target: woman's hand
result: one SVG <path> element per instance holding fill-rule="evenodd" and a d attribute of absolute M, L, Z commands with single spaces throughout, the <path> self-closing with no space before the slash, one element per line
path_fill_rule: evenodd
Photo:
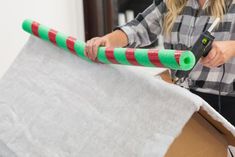
<path fill-rule="evenodd" d="M 214 68 L 219 66 L 225 63 L 230 59 L 235 56 L 235 41 L 214 41 L 212 44 L 212 48 L 206 57 L 204 57 L 201 59 L 201 63 L 205 66 L 210 68 Z"/>
<path fill-rule="evenodd" d="M 102 46 L 109 47 L 123 47 L 127 45 L 128 43 L 128 38 L 126 34 L 122 31 L 121 30 L 117 30 L 113 32 L 102 37 L 98 37 L 92 38 L 93 39 L 87 41 L 85 48 L 85 56 L 86 56 L 91 59 L 91 60 L 96 61 L 97 57 L 98 49 L 98 47 Z"/>
<path fill-rule="evenodd" d="M 85 55 L 90 59 L 94 61 L 96 60 L 97 56 L 98 48 L 99 46 L 103 46 L 110 47 L 111 45 L 109 41 L 109 39 L 104 36 L 105 37 L 98 37 L 92 38 L 92 39 L 87 41 L 85 48 Z"/>

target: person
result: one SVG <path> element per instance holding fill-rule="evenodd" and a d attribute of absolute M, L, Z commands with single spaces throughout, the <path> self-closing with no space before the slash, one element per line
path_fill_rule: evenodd
<path fill-rule="evenodd" d="M 206 57 L 202 57 L 183 84 L 179 82 L 179 85 L 189 88 L 194 93 L 198 95 L 208 102 L 211 106 L 221 113 L 224 117 L 234 125 L 235 125 L 235 0 L 154 0 L 152 5 L 147 8 L 144 12 L 139 14 L 135 19 L 122 26 L 117 27 L 113 32 L 101 37 L 96 37 L 87 41 L 85 49 L 85 55 L 91 59 L 96 61 L 98 46 L 114 47 L 145 47 L 156 41 L 159 34 L 163 34 L 164 38 L 164 49 L 174 49 L 183 50 L 190 49 L 201 33 L 205 31 L 209 28 L 216 18 L 221 18 L 220 22 L 212 32 L 212 35 L 216 38 L 209 53 Z"/>

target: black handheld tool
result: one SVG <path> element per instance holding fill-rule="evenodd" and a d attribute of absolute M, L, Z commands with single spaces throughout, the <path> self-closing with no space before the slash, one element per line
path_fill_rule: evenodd
<path fill-rule="evenodd" d="M 196 62 L 197 63 L 199 59 L 203 56 L 203 57 L 207 56 L 212 47 L 212 44 L 215 38 L 215 37 L 211 35 L 212 30 L 213 30 L 220 20 L 218 17 L 213 23 L 210 28 L 206 31 L 202 33 L 196 42 L 191 49 L 191 50 L 195 56 Z M 189 73 L 193 70 L 185 71 L 178 70 L 175 75 L 175 78 L 178 80 L 183 80 L 188 77 Z"/>

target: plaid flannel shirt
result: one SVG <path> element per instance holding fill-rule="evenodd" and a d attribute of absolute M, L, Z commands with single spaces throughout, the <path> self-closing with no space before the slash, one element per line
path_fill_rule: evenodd
<path fill-rule="evenodd" d="M 176 49 L 181 50 L 190 49 L 194 43 L 198 38 L 202 32 L 208 29 L 211 25 L 214 22 L 215 18 L 209 15 L 205 10 L 201 9 L 197 0 L 188 0 L 188 1 L 181 14 L 177 16 L 170 36 L 164 36 L 164 49 Z M 129 47 L 144 47 L 149 45 L 157 39 L 158 35 L 162 33 L 163 23 L 164 17 L 167 10 L 165 0 L 155 0 L 152 5 L 147 8 L 144 12 L 140 14 L 133 20 L 124 25 L 119 27 L 122 30 L 127 34 L 129 42 Z M 206 93 L 219 94 L 219 86 L 221 89 L 221 94 L 224 95 L 235 96 L 235 57 L 228 61 L 225 65 L 225 74 L 223 79 L 220 85 L 220 81 L 223 73 L 223 67 L 214 68 L 210 68 L 204 67 L 199 61 L 184 83 L 179 85 L 184 86 L 194 90 Z M 217 41 L 235 40 L 235 3 L 231 0 L 225 0 L 227 9 L 225 14 L 223 18 L 220 22 L 218 26 L 212 33 Z"/>

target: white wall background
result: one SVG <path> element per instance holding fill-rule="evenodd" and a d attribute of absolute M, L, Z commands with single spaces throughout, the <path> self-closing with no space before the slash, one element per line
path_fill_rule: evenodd
<path fill-rule="evenodd" d="M 83 4 L 82 0 L 4 0 L 6 1 L 0 0 L 0 18 L 1 22 L 0 29 L 0 79 L 6 71 L 14 60 L 21 49 L 28 39 L 29 35 L 21 30 L 21 24 L 24 19 L 29 18 L 37 21 L 48 26 L 65 33 L 65 34 L 73 36 L 78 38 L 84 41 L 84 31 L 83 8 Z"/>

